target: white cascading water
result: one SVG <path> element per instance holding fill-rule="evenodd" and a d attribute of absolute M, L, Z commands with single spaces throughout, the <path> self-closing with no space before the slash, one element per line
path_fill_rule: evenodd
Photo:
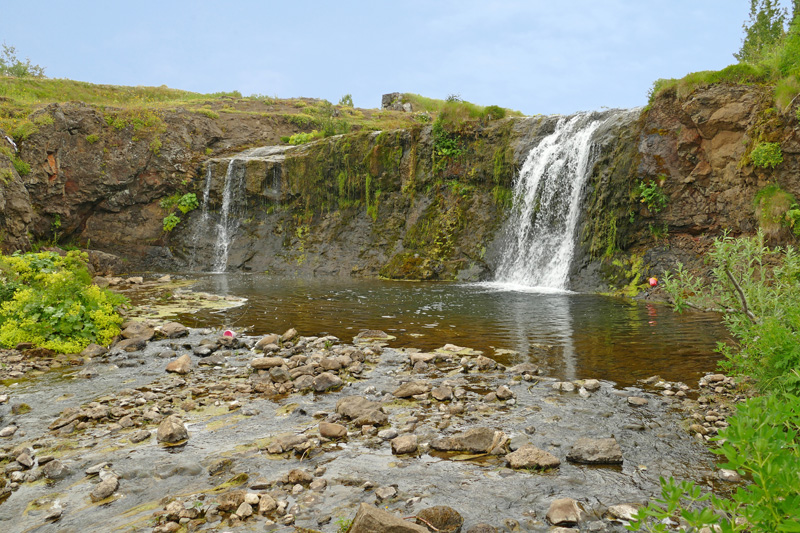
<path fill-rule="evenodd" d="M 235 233 L 239 226 L 238 214 L 235 209 L 243 203 L 244 191 L 245 170 L 244 159 L 231 159 L 228 163 L 223 190 L 219 220 L 216 226 L 216 240 L 214 250 L 214 266 L 213 272 L 218 273 L 225 272 L 228 260 L 228 252 Z"/>
<path fill-rule="evenodd" d="M 603 122 L 594 113 L 583 113 L 559 119 L 554 132 L 544 138 L 528 155 L 521 169 L 514 187 L 511 213 L 506 227 L 505 248 L 502 261 L 496 272 L 496 281 L 501 283 L 559 290 L 566 290 L 570 265 L 573 257 L 577 225 L 579 220 L 582 191 L 592 167 L 593 152 L 592 137 Z"/>

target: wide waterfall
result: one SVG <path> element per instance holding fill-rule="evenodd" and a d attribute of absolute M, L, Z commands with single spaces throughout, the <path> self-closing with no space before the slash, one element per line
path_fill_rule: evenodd
<path fill-rule="evenodd" d="M 603 113 L 581 113 L 559 119 L 553 132 L 543 138 L 529 153 L 514 185 L 511 213 L 504 229 L 502 260 L 496 272 L 496 281 L 501 283 L 559 290 L 566 290 L 570 267 L 573 257 L 584 187 L 591 172 L 596 151 L 594 141 L 599 128 L 630 112 L 615 111 Z"/>

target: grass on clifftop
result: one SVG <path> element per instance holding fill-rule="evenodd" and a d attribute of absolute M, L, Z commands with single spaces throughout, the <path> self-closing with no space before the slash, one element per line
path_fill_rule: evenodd
<path fill-rule="evenodd" d="M 775 103 L 783 111 L 792 104 L 800 93 L 800 15 L 792 23 L 784 36 L 773 46 L 766 49 L 753 61 L 734 64 L 718 71 L 702 71 L 689 74 L 679 79 L 659 79 L 655 81 L 649 95 L 650 105 L 658 95 L 673 91 L 680 98 L 684 98 L 699 88 L 718 83 L 774 86 Z"/>
<path fill-rule="evenodd" d="M 324 136 L 363 130 L 377 131 L 415 127 L 432 121 L 442 114 L 461 117 L 467 120 L 488 120 L 510 116 L 521 116 L 520 112 L 493 106 L 483 107 L 457 99 L 449 101 L 432 99 L 412 94 L 403 94 L 403 101 L 412 103 L 413 112 L 373 109 L 358 109 L 348 105 L 335 105 L 325 100 L 309 98 L 293 98 L 283 99 L 261 95 L 242 96 L 238 91 L 204 94 L 164 87 L 102 85 L 64 79 L 52 79 L 37 77 L 18 78 L 0 75 L 0 127 L 17 141 L 23 140 L 40 126 L 29 118 L 34 111 L 51 103 L 82 102 L 103 109 L 107 108 L 122 109 L 126 111 L 183 109 L 203 115 L 213 120 L 224 119 L 234 114 L 273 119 L 273 124 L 286 124 L 287 142 L 292 133 L 318 131 Z"/>

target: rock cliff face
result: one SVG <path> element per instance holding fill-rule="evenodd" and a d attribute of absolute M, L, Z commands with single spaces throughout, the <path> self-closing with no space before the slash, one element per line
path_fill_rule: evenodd
<path fill-rule="evenodd" d="M 268 157 L 239 158 L 245 194 L 239 198 L 226 268 L 289 275 L 381 276 L 402 279 L 477 279 L 491 277 L 501 250 L 496 241 L 510 203 L 510 191 L 517 170 L 532 146 L 553 130 L 556 116 L 497 120 L 459 133 L 464 151 L 454 158 L 438 154 L 430 125 L 385 132 L 363 132 L 333 137 L 280 151 Z M 244 147 L 276 144 L 280 135 L 293 132 L 288 126 L 250 115 L 215 118 L 181 109 L 156 112 L 101 109 L 77 103 L 51 105 L 36 112 L 40 130 L 21 142 L 18 156 L 32 167 L 30 173 L 21 177 L 4 154 L 0 158 L 0 220 L 3 250 L 26 249 L 30 239 L 73 243 L 122 255 L 131 269 L 212 269 L 218 251 L 215 228 L 230 205 L 223 207 L 230 162 Z M 735 234 L 754 232 L 758 226 L 752 201 L 757 191 L 771 182 L 800 197 L 798 121 L 771 108 L 770 92 L 759 87 L 718 85 L 699 89 L 684 99 L 668 93 L 660 95 L 635 123 L 605 131 L 596 144 L 597 157 L 588 189 L 571 285 L 578 290 L 606 290 L 611 286 L 635 286 L 643 275 L 674 267 L 676 259 L 692 265 L 715 237 L 727 228 Z M 188 192 L 209 197 L 205 208 L 190 212 L 171 233 L 162 231 L 162 198 Z M 748 156 L 755 142 L 780 142 L 785 160 L 773 170 L 753 168 Z M 641 181 L 658 183 L 669 201 L 658 213 L 640 202 L 638 188 Z"/>

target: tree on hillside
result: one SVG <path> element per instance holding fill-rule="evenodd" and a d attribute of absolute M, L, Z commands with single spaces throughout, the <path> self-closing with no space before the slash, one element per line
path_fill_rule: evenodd
<path fill-rule="evenodd" d="M 742 25 L 745 32 L 742 47 L 739 52 L 733 55 L 742 63 L 757 63 L 765 57 L 766 53 L 773 49 L 775 45 L 779 43 L 785 34 L 785 26 L 787 15 L 786 9 L 780 7 L 778 0 L 751 0 L 751 5 L 749 19 Z M 800 5 L 800 0 L 793 0 L 794 14 L 796 14 Z"/>
<path fill-rule="evenodd" d="M 18 59 L 16 53 L 16 48 L 3 43 L 2 46 L 2 52 L 0 52 L 0 75 L 4 76 L 25 77 L 45 77 L 44 68 L 38 65 L 33 65 L 27 57 L 24 61 Z"/>

